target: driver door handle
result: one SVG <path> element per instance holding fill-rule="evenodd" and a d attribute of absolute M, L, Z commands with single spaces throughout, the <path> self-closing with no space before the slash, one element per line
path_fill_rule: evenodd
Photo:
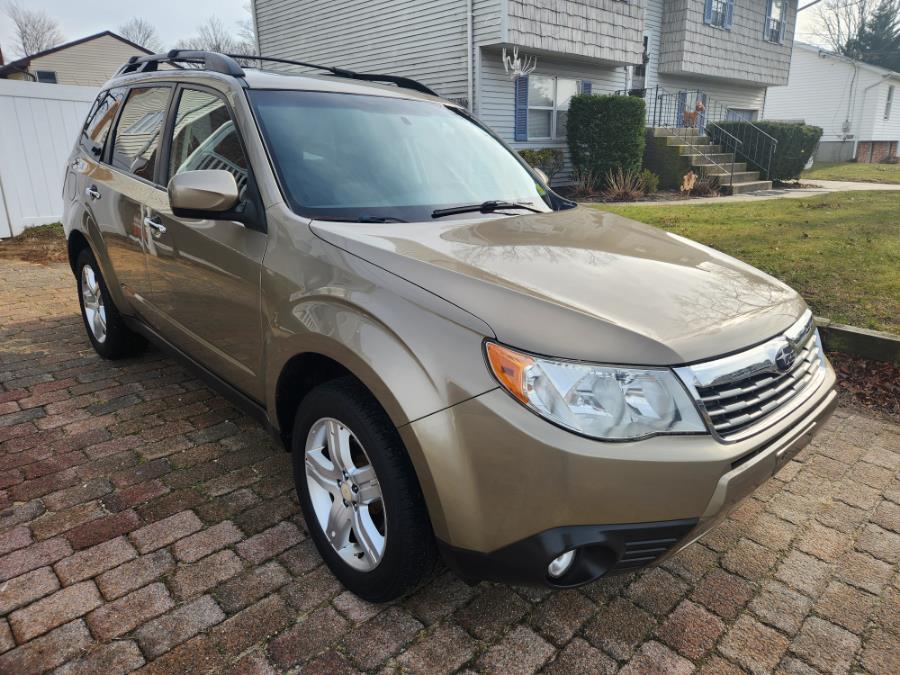
<path fill-rule="evenodd" d="M 101 194 L 95 185 L 93 185 L 87 188 L 86 187 L 86 192 L 87 196 L 93 200 L 97 200 L 101 198 Z"/>
<path fill-rule="evenodd" d="M 149 228 L 156 236 L 166 233 L 167 229 L 160 221 L 155 219 L 151 217 L 145 217 L 143 220 L 144 225 Z"/>

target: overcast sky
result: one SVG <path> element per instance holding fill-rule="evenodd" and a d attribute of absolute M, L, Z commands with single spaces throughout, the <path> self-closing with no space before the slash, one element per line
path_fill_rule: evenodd
<path fill-rule="evenodd" d="M 237 32 L 237 22 L 248 17 L 245 7 L 250 0 L 127 0 L 24 0 L 23 5 L 30 8 L 43 9 L 58 21 L 66 40 L 72 40 L 105 30 L 113 30 L 135 16 L 145 18 L 155 26 L 164 44 L 168 48 L 181 39 L 195 35 L 197 26 L 205 22 L 208 17 L 216 14 L 232 31 Z M 8 60 L 13 56 L 13 32 L 11 23 L 5 13 L 0 13 L 0 44 Z M 797 38 L 803 41 L 814 41 L 811 33 L 813 9 L 801 13 Z M 6 7 L 6 0 L 0 0 L 0 7 Z"/>
<path fill-rule="evenodd" d="M 205 22 L 211 15 L 216 15 L 236 34 L 238 21 L 250 17 L 245 8 L 250 0 L 141 0 L 20 0 L 21 5 L 30 9 L 41 9 L 57 20 L 66 41 L 73 40 L 105 30 L 116 31 L 119 26 L 136 16 L 142 17 L 154 25 L 167 49 L 179 40 L 196 34 L 197 26 Z M 7 59 L 12 57 L 14 39 L 12 24 L 4 12 L 0 12 L 0 44 Z M 0 9 L 5 8 L 7 0 L 0 0 Z"/>

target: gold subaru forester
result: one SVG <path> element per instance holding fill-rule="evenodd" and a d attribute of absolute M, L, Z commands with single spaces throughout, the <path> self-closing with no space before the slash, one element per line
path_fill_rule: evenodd
<path fill-rule="evenodd" d="M 784 284 L 726 255 L 673 234 L 567 201 L 469 112 L 405 78 L 322 68 L 324 75 L 273 74 L 217 53 L 178 51 L 132 59 L 102 88 L 72 152 L 65 179 L 65 229 L 88 338 L 102 357 L 133 356 L 150 340 L 192 363 L 208 380 L 270 428 L 292 453 L 297 495 L 311 536 L 331 570 L 350 590 L 371 601 L 388 601 L 412 588 L 440 557 L 462 577 L 569 587 L 659 561 L 699 537 L 811 440 L 835 406 L 834 378 L 805 302 Z M 193 67 L 159 69 L 185 60 Z"/>

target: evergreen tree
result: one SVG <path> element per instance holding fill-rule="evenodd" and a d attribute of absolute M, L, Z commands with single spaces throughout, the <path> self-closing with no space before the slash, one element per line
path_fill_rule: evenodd
<path fill-rule="evenodd" d="M 882 0 L 867 19 L 859 27 L 855 35 L 849 38 L 841 50 L 847 56 L 872 64 L 900 72 L 900 0 Z"/>

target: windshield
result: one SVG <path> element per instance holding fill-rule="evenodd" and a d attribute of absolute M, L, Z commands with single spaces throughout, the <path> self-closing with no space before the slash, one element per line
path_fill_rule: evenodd
<path fill-rule="evenodd" d="M 348 220 L 383 218 L 411 221 L 429 220 L 436 209 L 495 201 L 523 203 L 542 211 L 551 211 L 546 191 L 508 149 L 483 127 L 442 103 L 363 95 L 301 91 L 250 90 L 250 96 L 278 176 L 293 211 L 308 217 Z"/>

